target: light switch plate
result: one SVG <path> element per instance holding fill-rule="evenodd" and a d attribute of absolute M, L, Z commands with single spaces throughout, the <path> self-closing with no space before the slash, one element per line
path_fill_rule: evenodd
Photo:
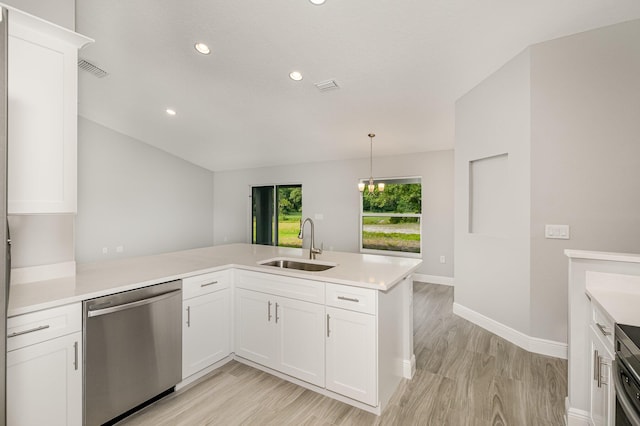
<path fill-rule="evenodd" d="M 545 225 L 545 238 L 550 239 L 570 239 L 570 229 L 569 225 Z"/>

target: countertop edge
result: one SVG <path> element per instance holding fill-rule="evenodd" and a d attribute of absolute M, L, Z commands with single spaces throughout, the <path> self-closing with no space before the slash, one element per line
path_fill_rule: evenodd
<path fill-rule="evenodd" d="M 640 311 L 637 310 L 637 304 L 640 303 L 640 277 L 606 273 L 592 272 L 585 287 L 585 293 L 594 304 L 609 317 L 615 323 L 636 326 L 640 326 Z"/>
<path fill-rule="evenodd" d="M 390 283 L 377 284 L 325 276 L 311 272 L 302 272 L 279 269 L 270 270 L 269 267 L 236 263 L 232 263 L 197 269 L 187 272 L 145 280 L 66 297 L 58 298 L 8 309 L 7 316 L 12 317 L 38 311 L 81 302 L 87 300 L 107 295 L 136 289 L 169 281 L 225 270 L 246 270 L 290 277 L 358 287 L 371 289 L 384 292 L 390 290 L 407 277 L 415 272 L 420 265 L 421 261 L 405 269 L 402 273 L 397 275 Z M 35 283 L 26 283 L 13 285 L 11 290 L 16 291 L 24 286 L 42 285 L 45 281 Z"/>
<path fill-rule="evenodd" d="M 579 250 L 569 249 L 565 249 L 563 254 L 572 259 L 580 259 L 595 260 L 612 261 L 632 263 L 640 263 L 640 254 L 625 253 L 605 252 Z"/>

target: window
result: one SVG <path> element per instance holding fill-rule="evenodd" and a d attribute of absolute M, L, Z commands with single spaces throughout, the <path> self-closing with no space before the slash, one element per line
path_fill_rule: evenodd
<path fill-rule="evenodd" d="M 302 240 L 297 238 L 302 214 L 302 185 L 271 185 L 252 187 L 252 244 L 272 245 L 288 247 L 302 247 Z"/>
<path fill-rule="evenodd" d="M 361 252 L 376 252 L 381 251 L 388 255 L 392 252 L 421 254 L 421 217 L 422 205 L 421 178 L 404 178 L 400 179 L 385 179 L 385 190 L 381 193 L 377 191 L 370 195 L 366 189 L 361 196 Z"/>

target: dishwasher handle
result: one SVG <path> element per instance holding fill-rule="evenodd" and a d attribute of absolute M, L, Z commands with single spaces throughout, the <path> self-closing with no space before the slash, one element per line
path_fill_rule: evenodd
<path fill-rule="evenodd" d="M 159 295 L 144 299 L 119 305 L 112 306 L 105 308 L 94 310 L 88 310 L 87 315 L 88 318 L 94 317 L 125 310 L 145 305 L 169 298 L 181 292 L 181 289 L 176 289 L 169 292 L 163 293 Z"/>

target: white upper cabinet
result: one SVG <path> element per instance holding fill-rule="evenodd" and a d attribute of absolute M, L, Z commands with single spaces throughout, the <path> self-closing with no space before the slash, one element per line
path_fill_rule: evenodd
<path fill-rule="evenodd" d="M 9 12 L 8 67 L 8 214 L 71 213 L 77 212 L 77 50 L 92 40 L 78 34 L 11 8 Z"/>

